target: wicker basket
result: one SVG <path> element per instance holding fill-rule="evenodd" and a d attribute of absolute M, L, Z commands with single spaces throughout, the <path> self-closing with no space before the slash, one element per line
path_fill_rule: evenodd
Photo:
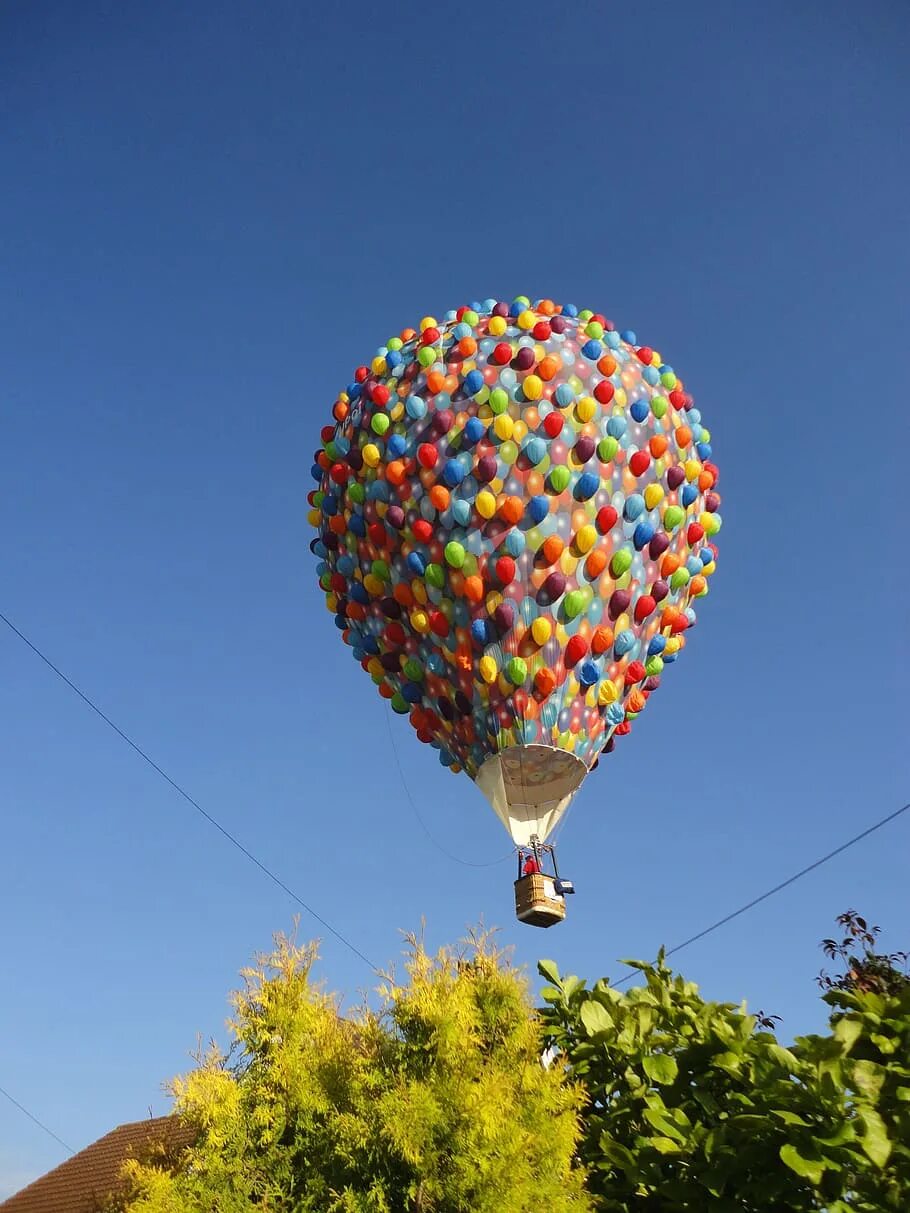
<path fill-rule="evenodd" d="M 521 922 L 540 927 L 548 927 L 563 920 L 566 914 L 565 901 L 561 895 L 557 894 L 553 878 L 545 874 L 539 873 L 523 876 L 514 882 L 516 915 Z"/>

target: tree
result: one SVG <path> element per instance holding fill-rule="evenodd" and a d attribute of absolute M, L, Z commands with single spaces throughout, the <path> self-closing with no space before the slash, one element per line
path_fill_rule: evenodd
<path fill-rule="evenodd" d="M 910 955 L 905 950 L 888 954 L 880 954 L 875 951 L 875 944 L 880 933 L 880 927 L 876 925 L 869 928 L 866 920 L 851 908 L 837 917 L 837 922 L 844 932 L 840 940 L 830 938 L 823 941 L 821 947 L 827 957 L 841 961 L 844 972 L 833 977 L 822 971 L 817 980 L 823 991 L 842 990 L 861 993 L 898 994 L 910 985 L 908 966 Z"/>
<path fill-rule="evenodd" d="M 573 1165 L 580 1091 L 560 1073 L 541 1064 L 540 1032 L 525 980 L 483 935 L 457 953 L 445 949 L 432 957 L 412 938 L 403 983 L 389 976 L 381 991 L 382 1009 L 341 1017 L 338 1002 L 311 979 L 315 952 L 279 935 L 273 952 L 243 972 L 243 988 L 235 994 L 229 1054 L 210 1048 L 193 1071 L 173 1084 L 176 1112 L 197 1127 L 198 1139 L 175 1167 L 132 1163 L 130 1213 L 238 1213 L 256 1209 L 279 1213 L 418 1213 L 517 1213 L 544 1208 L 561 1213 L 590 1209 L 581 1171 Z"/>
<path fill-rule="evenodd" d="M 850 1117 L 858 1127 L 856 1147 L 873 1165 L 864 1165 L 860 1156 L 855 1167 L 850 1208 L 868 1213 L 904 1213 L 910 1206 L 910 978 L 907 973 L 907 952 L 879 954 L 873 949 L 880 931 L 851 909 L 837 919 L 845 934 L 840 941 L 829 939 L 821 944 L 827 956 L 841 960 L 844 972 L 833 978 L 822 972 L 818 980 L 825 992 L 824 999 L 832 1008 L 830 1037 L 806 1037 L 804 1049 L 835 1083 L 842 1084 L 848 1093 Z"/>
<path fill-rule="evenodd" d="M 571 1079 L 582 1082 L 586 1092 L 579 1157 L 589 1172 L 589 1186 L 600 1210 L 662 1213 L 709 1208 L 716 1213 L 768 1213 L 839 1209 L 855 1172 L 857 1128 L 848 1116 L 844 1087 L 831 1072 L 828 1059 L 786 1049 L 741 1007 L 702 1000 L 695 985 L 668 970 L 661 955 L 655 965 L 627 961 L 644 975 L 646 985 L 621 992 L 600 979 L 590 990 L 578 977 L 561 976 L 553 962 L 542 961 L 538 969 L 550 984 L 541 991 L 545 1005 L 542 1015 L 548 1042 Z"/>

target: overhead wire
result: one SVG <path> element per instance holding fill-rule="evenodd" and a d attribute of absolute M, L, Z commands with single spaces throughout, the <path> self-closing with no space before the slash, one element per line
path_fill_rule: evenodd
<path fill-rule="evenodd" d="M 71 1155 L 75 1154 L 75 1150 L 70 1146 L 47 1125 L 36 1116 L 8 1091 L 0 1085 L 0 1095 L 2 1095 L 31 1121 L 59 1144 Z"/>
<path fill-rule="evenodd" d="M 380 972 L 377 966 L 340 931 L 334 927 L 281 878 L 211 814 L 157 763 L 48 657 L 1 611 L 0 620 L 111 729 L 184 800 L 295 903 L 320 924 L 334 937 L 376 973 Z"/>
<path fill-rule="evenodd" d="M 792 875 L 683 941 L 666 950 L 664 955 L 669 956 L 677 953 L 712 933 L 799 880 L 881 828 L 893 821 L 910 809 L 910 801 Z M 613 984 L 617 986 L 625 984 L 637 975 L 633 971 Z"/>

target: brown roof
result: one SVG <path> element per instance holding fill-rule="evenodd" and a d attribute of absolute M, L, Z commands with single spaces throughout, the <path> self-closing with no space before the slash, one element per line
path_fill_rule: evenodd
<path fill-rule="evenodd" d="M 0 1204 L 1 1213 L 94 1213 L 99 1203 L 122 1188 L 120 1175 L 123 1164 L 128 1158 L 146 1155 L 157 1146 L 163 1146 L 170 1151 L 179 1149 L 193 1141 L 193 1130 L 173 1116 L 148 1119 L 120 1126 Z"/>

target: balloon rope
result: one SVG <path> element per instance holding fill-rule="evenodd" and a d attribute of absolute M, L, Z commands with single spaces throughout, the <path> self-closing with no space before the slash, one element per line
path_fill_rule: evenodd
<path fill-rule="evenodd" d="M 498 865 L 512 858 L 515 852 L 513 848 L 507 854 L 493 860 L 484 862 L 474 862 L 465 860 L 451 852 L 437 840 L 428 827 L 422 816 L 410 791 L 399 755 L 391 722 L 391 708 L 385 715 L 388 730 L 393 754 L 405 795 L 417 820 L 430 842 L 443 854 L 452 861 L 464 866 L 474 868 L 485 868 Z"/>

